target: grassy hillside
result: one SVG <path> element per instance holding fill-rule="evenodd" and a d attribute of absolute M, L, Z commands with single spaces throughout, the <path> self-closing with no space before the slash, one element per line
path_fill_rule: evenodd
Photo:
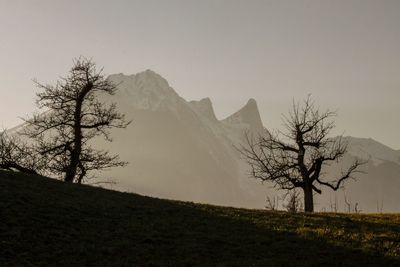
<path fill-rule="evenodd" d="M 0 266 L 153 266 L 400 266 L 400 215 L 367 215 L 315 214 L 311 215 L 228 208 L 157 199 L 84 186 L 64 184 L 60 182 L 41 177 L 28 176 L 0 171 Z"/>

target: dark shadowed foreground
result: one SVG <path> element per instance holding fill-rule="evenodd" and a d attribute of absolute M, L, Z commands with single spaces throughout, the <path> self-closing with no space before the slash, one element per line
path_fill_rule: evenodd
<path fill-rule="evenodd" d="M 0 172 L 0 266 L 34 266 L 38 265 L 77 266 L 130 266 L 134 265 L 157 266 L 339 266 L 400 266 L 400 215 L 367 215 L 317 214 L 310 215 L 229 208 L 155 199 L 134 194 L 122 193 L 86 186 L 63 183 L 45 178 L 5 172 Z"/>

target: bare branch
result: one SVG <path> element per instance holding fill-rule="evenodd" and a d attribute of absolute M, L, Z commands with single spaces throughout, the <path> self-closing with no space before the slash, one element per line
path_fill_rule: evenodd
<path fill-rule="evenodd" d="M 367 163 L 368 162 L 364 161 L 356 160 L 348 169 L 347 171 L 342 173 L 341 177 L 335 181 L 331 182 L 326 182 L 322 181 L 318 178 L 315 180 L 320 184 L 326 186 L 330 188 L 335 191 L 337 191 L 341 186 L 344 182 L 345 180 L 350 179 L 355 179 L 353 175 L 356 173 L 362 173 L 362 171 L 356 169 L 359 167 Z"/>
<path fill-rule="evenodd" d="M 126 128 L 131 123 L 125 120 L 125 115 L 117 112 L 116 104 L 105 104 L 98 100 L 99 95 L 114 95 L 117 90 L 116 86 L 102 75 L 102 69 L 97 70 L 95 64 L 89 59 L 81 57 L 74 60 L 74 64 L 67 77 L 62 78 L 54 85 L 43 84 L 35 81 L 35 85 L 43 91 L 37 94 L 37 106 L 45 111 L 25 120 L 26 124 L 24 135 L 33 140 L 37 145 L 37 150 L 42 157 L 46 158 L 47 162 L 46 171 L 61 178 L 65 181 L 82 183 L 92 171 L 101 170 L 126 165 L 126 162 L 120 161 L 118 157 L 110 155 L 105 151 L 91 149 L 90 140 L 102 135 L 106 140 L 111 141 L 110 130 L 114 128 Z"/>
<path fill-rule="evenodd" d="M 337 114 L 329 110 L 322 112 L 316 107 L 309 95 L 302 104 L 293 102 L 292 109 L 287 116 L 284 116 L 284 124 L 286 131 L 269 134 L 255 138 L 246 133 L 245 138 L 245 144 L 241 146 L 240 151 L 243 156 L 251 168 L 251 175 L 255 178 L 264 181 L 272 182 L 275 187 L 286 190 L 292 190 L 299 187 L 303 189 L 305 198 L 305 211 L 313 211 L 313 192 L 322 193 L 322 190 L 316 186 L 318 185 L 326 186 L 336 191 L 347 179 L 351 178 L 354 173 L 358 172 L 357 168 L 364 163 L 360 161 L 356 161 L 339 179 L 332 182 L 326 180 L 323 170 L 324 166 L 328 166 L 330 162 L 338 162 L 345 154 L 347 150 L 347 144 L 343 142 L 341 137 L 333 138 L 328 137 L 335 125 L 332 119 Z"/>

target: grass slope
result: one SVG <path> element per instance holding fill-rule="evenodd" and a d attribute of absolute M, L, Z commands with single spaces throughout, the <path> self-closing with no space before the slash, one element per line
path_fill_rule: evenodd
<path fill-rule="evenodd" d="M 221 207 L 157 199 L 85 186 L 65 184 L 50 179 L 0 171 L 0 266 L 205 266 L 400 266 L 400 215 L 290 214 L 282 212 L 274 212 Z"/>

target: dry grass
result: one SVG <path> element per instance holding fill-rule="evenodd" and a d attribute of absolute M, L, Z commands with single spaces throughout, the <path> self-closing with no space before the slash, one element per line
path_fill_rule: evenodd
<path fill-rule="evenodd" d="M 14 173 L 0 172 L 0 266 L 186 266 L 400 266 L 400 214 L 384 214 L 362 215 L 318 213 L 314 214 L 293 214 L 282 212 L 229 208 L 175 201 L 169 201 L 85 186 L 71 185 L 41 177 L 23 175 Z"/>

